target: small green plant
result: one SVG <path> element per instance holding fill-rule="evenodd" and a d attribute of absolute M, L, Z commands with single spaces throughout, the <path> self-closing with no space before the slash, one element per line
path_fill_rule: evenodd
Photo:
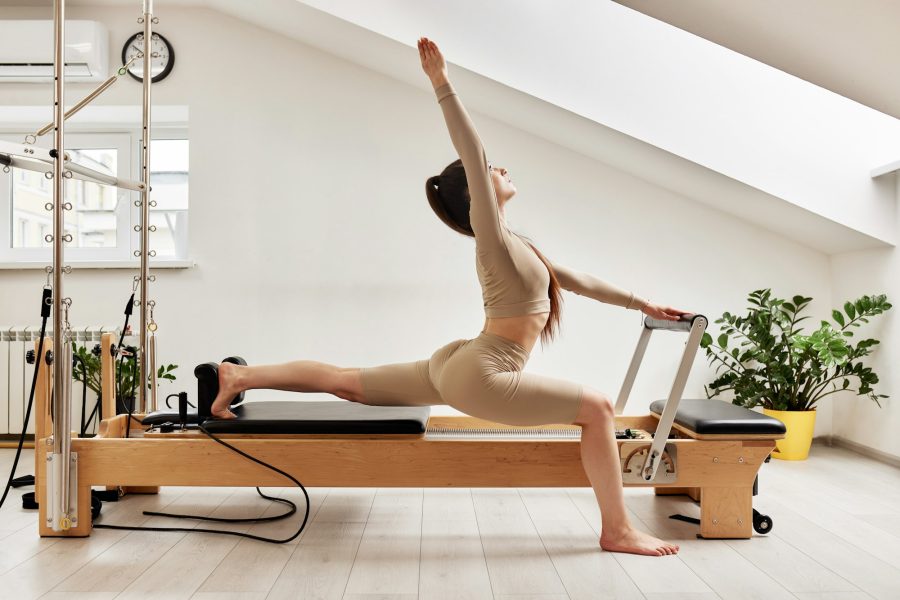
<path fill-rule="evenodd" d="M 76 381 L 83 381 L 85 372 L 87 376 L 87 386 L 96 393 L 99 399 L 101 395 L 100 366 L 100 356 L 93 351 L 89 351 L 85 346 L 78 346 L 73 341 L 73 353 L 77 357 L 73 371 L 73 376 Z M 136 391 L 136 380 L 140 375 L 135 373 L 136 362 L 128 357 L 124 357 L 115 361 L 117 374 L 116 381 L 116 392 L 118 400 L 133 396 Z M 163 380 L 176 381 L 176 376 L 172 373 L 178 365 L 169 364 L 158 367 L 157 372 L 157 380 Z M 150 387 L 149 376 L 147 387 Z"/>
<path fill-rule="evenodd" d="M 848 342 L 853 335 L 852 327 L 859 327 L 861 322 L 869 323 L 867 317 L 880 314 L 892 308 L 885 295 L 865 296 L 843 305 L 844 312 L 833 310 L 832 316 L 837 326 L 822 320 L 819 328 L 810 335 L 803 335 L 796 325 L 809 317 L 798 318 L 799 314 L 813 299 L 797 295 L 790 301 L 771 297 L 770 289 L 752 291 L 748 297 L 751 307 L 744 317 L 725 312 L 715 323 L 722 324 L 722 330 L 714 345 L 712 335 L 704 333 L 701 343 L 712 363 L 719 362 L 716 373 L 724 372 L 705 388 L 709 399 L 728 390 L 734 390 L 733 403 L 750 408 L 758 406 L 773 410 L 790 411 L 814 410 L 816 403 L 827 395 L 849 389 L 853 378 L 858 380 L 857 396 L 865 394 L 880 407 L 879 398 L 889 397 L 875 392 L 872 387 L 880 379 L 871 369 L 863 365 L 860 359 L 870 353 L 870 348 L 881 342 L 874 339 L 861 340 L 854 346 Z"/>

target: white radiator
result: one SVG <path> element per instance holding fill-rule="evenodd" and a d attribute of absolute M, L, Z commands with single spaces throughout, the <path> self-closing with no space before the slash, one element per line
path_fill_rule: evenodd
<path fill-rule="evenodd" d="M 26 363 L 26 351 L 35 349 L 35 343 L 40 335 L 40 325 L 33 326 L 0 326 L 0 434 L 20 434 L 27 406 L 35 366 Z M 76 344 L 90 349 L 101 340 L 101 334 L 107 332 L 119 332 L 114 326 L 106 327 L 95 326 L 89 327 L 72 328 Z M 75 380 L 72 386 L 72 430 L 80 429 L 82 401 L 82 382 Z M 88 388 L 86 402 L 86 415 L 89 415 L 96 401 L 96 394 Z M 27 433 L 34 434 L 34 407 L 28 423 Z M 46 341 L 45 349 L 53 349 Z M 47 331 L 46 335 L 49 339 L 53 332 Z"/>

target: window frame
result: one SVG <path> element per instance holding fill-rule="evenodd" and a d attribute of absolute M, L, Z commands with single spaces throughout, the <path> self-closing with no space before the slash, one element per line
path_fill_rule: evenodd
<path fill-rule="evenodd" d="M 187 127 L 162 127 L 152 129 L 152 141 L 177 140 L 186 140 L 190 146 Z M 190 201 L 190 183 L 188 183 L 188 218 L 185 223 L 185 230 L 182 234 L 185 239 L 184 246 L 186 250 L 184 256 L 151 257 L 151 269 L 154 265 L 171 261 L 181 261 L 188 260 L 188 253 Z M 131 235 L 131 251 L 128 256 L 128 260 L 140 260 L 134 256 L 134 251 L 140 250 L 140 232 L 136 232 L 133 225 L 130 229 Z M 139 224 L 141 208 L 135 206 L 132 200 L 132 224 Z M 141 149 L 141 141 L 140 136 L 136 134 L 133 146 L 134 156 L 140 157 Z M 141 164 L 139 160 L 132 161 L 134 165 L 132 179 L 140 180 Z M 151 189 L 150 199 L 153 200 L 153 194 Z M 190 165 L 187 177 L 190 179 Z M 149 250 L 154 250 L 152 243 Z M 151 206 L 150 213 L 155 212 Z M 151 147 L 151 163 L 153 155 Z"/>
<path fill-rule="evenodd" d="M 141 193 L 118 188 L 116 210 L 116 246 L 109 248 L 91 248 L 65 247 L 65 263 L 79 263 L 82 267 L 94 264 L 99 267 L 117 266 L 132 266 L 140 260 L 133 253 L 140 248 L 140 232 L 135 231 L 135 226 L 140 223 L 140 207 L 135 205 Z M 117 152 L 117 178 L 140 180 L 141 129 L 132 127 L 118 128 L 95 132 L 80 129 L 66 134 L 66 146 L 70 148 L 86 149 L 97 148 L 115 148 Z M 0 232 L 0 265 L 13 266 L 23 268 L 50 264 L 52 260 L 52 247 L 30 248 L 11 248 L 12 227 L 16 226 L 13 211 L 12 187 L 14 183 L 12 171 L 0 186 L 0 210 L 5 217 Z M 189 187 L 187 218 L 184 223 L 184 230 L 178 234 L 183 237 L 184 256 L 176 254 L 164 257 L 151 259 L 151 267 L 164 266 L 168 263 L 179 265 L 189 260 L 188 253 L 190 201 L 190 191 Z M 187 126 L 153 128 L 153 141 L 164 140 L 185 140 L 190 144 Z M 0 139 L 21 143 L 27 133 L 5 130 L 0 133 Z M 46 148 L 52 140 L 49 136 L 43 136 L 37 145 Z M 52 213 L 48 212 L 50 223 L 52 229 Z"/>

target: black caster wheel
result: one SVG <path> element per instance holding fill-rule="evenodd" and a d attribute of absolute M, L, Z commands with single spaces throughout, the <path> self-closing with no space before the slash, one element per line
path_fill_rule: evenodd
<path fill-rule="evenodd" d="M 96 520 L 100 515 L 102 507 L 102 502 L 100 498 L 92 494 L 91 499 L 91 508 L 92 520 Z"/>
<path fill-rule="evenodd" d="M 756 532 L 760 534 L 767 534 L 772 530 L 773 522 L 769 516 L 760 514 L 756 509 L 753 509 L 753 527 Z"/>

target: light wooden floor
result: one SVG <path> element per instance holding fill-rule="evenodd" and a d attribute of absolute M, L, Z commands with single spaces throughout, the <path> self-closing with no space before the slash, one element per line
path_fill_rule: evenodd
<path fill-rule="evenodd" d="M 764 466 L 755 506 L 775 520 L 772 534 L 739 541 L 696 540 L 696 526 L 666 519 L 675 512 L 698 516 L 698 507 L 682 497 L 656 497 L 648 490 L 626 489 L 628 506 L 637 525 L 682 545 L 679 556 L 657 558 L 607 554 L 598 548 L 599 513 L 590 488 L 395 489 L 310 488 L 311 516 L 305 532 L 290 545 L 275 545 L 210 534 L 97 530 L 90 538 L 76 540 L 40 539 L 36 533 L 35 512 L 21 510 L 20 491 L 13 492 L 0 513 L 0 599 L 87 599 L 174 598 L 250 600 L 264 599 L 483 599 L 530 600 L 599 599 L 757 599 L 848 600 L 900 598 L 900 470 L 841 449 L 816 445 L 808 462 L 773 462 Z M 103 506 L 103 523 L 181 526 L 186 522 L 142 516 L 142 509 L 163 509 L 228 516 L 253 516 L 281 510 L 258 498 L 252 488 L 164 488 L 158 496 L 135 496 Z M 244 526 L 243 531 L 286 538 L 298 522 L 295 517 L 290 524 Z M 14 451 L 1 450 L 0 463 L 5 479 Z M 299 489 L 282 489 L 276 492 L 303 503 Z M 31 473 L 33 456 L 28 451 L 18 473 Z"/>

